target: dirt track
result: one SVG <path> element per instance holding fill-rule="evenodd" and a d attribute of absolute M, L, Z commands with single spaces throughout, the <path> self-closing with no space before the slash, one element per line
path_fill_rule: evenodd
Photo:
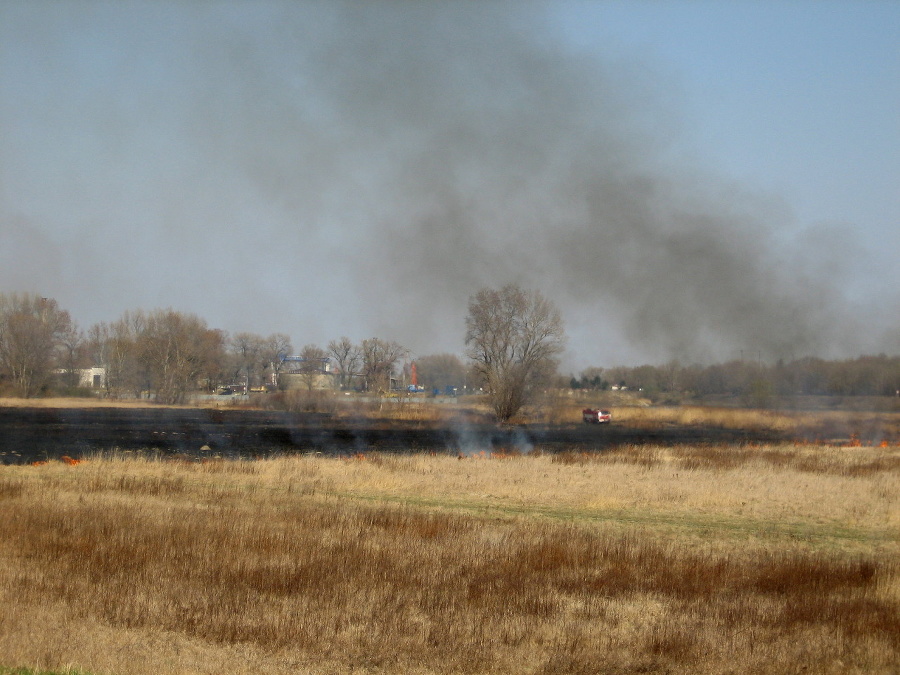
<path fill-rule="evenodd" d="M 349 454 L 376 450 L 388 452 L 424 451 L 469 453 L 502 449 L 526 452 L 534 447 L 546 451 L 602 449 L 624 444 L 658 443 L 675 444 L 713 442 L 774 441 L 784 438 L 775 432 L 745 431 L 692 427 L 676 427 L 650 430 L 636 429 L 614 424 L 610 426 L 578 425 L 504 427 L 488 424 L 452 424 L 437 426 L 414 422 L 375 423 L 370 420 L 350 420 L 326 416 L 237 409 L 95 407 L 87 408 L 0 407 L 0 463 L 21 463 L 67 455 L 76 458 L 102 450 L 157 450 L 163 453 L 196 456 L 252 457 L 283 453 L 308 453 Z"/>

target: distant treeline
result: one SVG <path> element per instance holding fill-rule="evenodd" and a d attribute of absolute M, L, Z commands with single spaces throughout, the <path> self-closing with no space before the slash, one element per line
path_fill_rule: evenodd
<path fill-rule="evenodd" d="M 900 389 L 900 356 L 879 355 L 842 360 L 828 360 L 812 357 L 767 364 L 756 361 L 737 360 L 715 365 L 682 365 L 676 361 L 661 366 L 645 365 L 635 367 L 591 368 L 570 380 L 570 387 L 577 389 L 607 390 L 624 387 L 630 390 L 641 390 L 648 397 L 660 397 L 666 394 L 692 394 L 700 397 L 716 395 L 755 397 L 802 395 L 827 396 L 898 396 Z"/>
<path fill-rule="evenodd" d="M 352 388 L 369 391 L 387 391 L 408 368 L 408 350 L 398 343 L 374 337 L 355 344 L 346 337 L 330 341 L 326 346 L 306 344 L 295 355 L 290 336 L 278 333 L 265 336 L 249 332 L 233 333 L 209 327 L 200 316 L 168 309 L 126 311 L 117 321 L 96 323 L 84 331 L 54 299 L 30 293 L 0 293 L 0 396 L 91 395 L 152 399 L 161 403 L 183 403 L 191 394 L 224 391 L 268 390 L 277 387 L 287 358 L 291 356 L 289 372 L 311 391 L 315 388 Z M 84 381 L 87 370 L 91 379 Z"/>
<path fill-rule="evenodd" d="M 105 395 L 138 397 L 149 393 L 159 402 L 178 403 L 194 391 L 216 391 L 220 385 L 239 383 L 251 388 L 277 381 L 283 358 L 294 353 L 289 335 L 277 334 L 265 336 L 245 332 L 233 334 L 209 327 L 201 317 L 170 310 L 125 312 L 118 321 L 91 325 L 85 333 L 54 299 L 28 293 L 0 293 L 0 395 L 31 396 L 75 392 L 82 377 L 81 370 L 95 366 L 103 367 L 102 388 Z M 900 396 L 900 356 L 879 355 L 843 360 L 827 360 L 811 357 L 768 365 L 758 360 L 737 360 L 715 365 L 683 365 L 676 361 L 657 366 L 589 368 L 577 376 L 560 378 L 558 386 L 599 391 L 625 387 L 655 401 L 680 400 L 685 397 L 738 396 L 753 405 L 767 404 L 774 396 Z M 472 392 L 487 386 L 471 366 L 454 354 L 412 355 L 397 342 L 372 338 L 357 344 L 344 337 L 322 346 L 308 344 L 299 350 L 296 370 L 312 390 L 326 359 L 333 365 L 335 389 L 387 390 L 398 380 L 404 385 L 411 381 L 411 360 L 417 365 L 418 383 L 428 391 Z"/>

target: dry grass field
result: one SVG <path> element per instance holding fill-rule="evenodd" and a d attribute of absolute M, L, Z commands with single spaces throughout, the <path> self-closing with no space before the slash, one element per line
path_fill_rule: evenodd
<path fill-rule="evenodd" d="M 370 454 L 344 458 L 305 456 L 249 462 L 164 460 L 112 454 L 83 461 L 0 467 L 0 665 L 111 674 L 288 673 L 896 673 L 900 664 L 900 447 L 771 446 L 621 447 L 612 452 L 471 456 Z"/>

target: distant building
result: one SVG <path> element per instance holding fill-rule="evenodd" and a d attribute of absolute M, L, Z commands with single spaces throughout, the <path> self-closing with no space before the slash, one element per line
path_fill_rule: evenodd
<path fill-rule="evenodd" d="M 289 356 L 282 359 L 282 369 L 277 375 L 277 387 L 286 390 L 328 390 L 336 388 L 338 371 L 334 366 L 330 357 L 324 357 L 320 359 L 309 360 L 298 356 Z"/>
<path fill-rule="evenodd" d="M 56 375 L 61 378 L 65 378 L 70 382 L 74 381 L 77 376 L 77 386 L 84 388 L 103 389 L 106 385 L 106 367 L 94 367 L 70 370 L 62 369 L 56 369 Z M 71 380 L 65 377 L 71 375 Z"/>

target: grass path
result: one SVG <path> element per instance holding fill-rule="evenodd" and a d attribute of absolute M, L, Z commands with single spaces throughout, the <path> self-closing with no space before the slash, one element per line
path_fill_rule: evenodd
<path fill-rule="evenodd" d="M 647 509 L 596 509 L 503 503 L 493 500 L 435 498 L 388 493 L 333 491 L 324 494 L 342 499 L 408 506 L 424 510 L 447 511 L 492 518 L 542 518 L 579 524 L 595 524 L 625 529 L 636 527 L 653 531 L 661 536 L 681 537 L 693 535 L 703 539 L 724 537 L 738 539 L 782 540 L 787 539 L 806 544 L 815 549 L 844 549 L 858 545 L 867 550 L 887 547 L 900 549 L 900 532 L 888 529 L 870 529 L 856 528 L 834 523 L 788 522 L 718 515 L 670 513 Z"/>

